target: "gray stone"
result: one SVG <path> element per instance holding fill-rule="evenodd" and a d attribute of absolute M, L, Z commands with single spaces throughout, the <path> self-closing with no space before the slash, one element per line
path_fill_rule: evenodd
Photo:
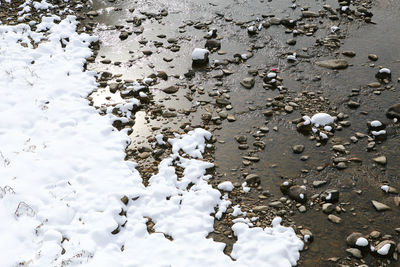
<path fill-rule="evenodd" d="M 248 78 L 244 78 L 240 83 L 241 85 L 247 89 L 251 89 L 254 85 L 255 84 L 255 80 L 254 77 L 246 77 Z"/>
<path fill-rule="evenodd" d="M 290 187 L 287 193 L 290 198 L 300 203 L 306 203 L 307 199 L 306 190 L 302 187 L 298 185 L 294 185 Z"/>
<path fill-rule="evenodd" d="M 179 89 L 179 87 L 174 85 L 172 86 L 168 86 L 170 87 L 165 88 L 162 90 L 164 93 L 171 94 L 176 93 Z"/>
<path fill-rule="evenodd" d="M 248 174 L 245 179 L 246 183 L 249 184 L 255 184 L 260 182 L 260 178 L 259 175 L 255 174 Z"/>

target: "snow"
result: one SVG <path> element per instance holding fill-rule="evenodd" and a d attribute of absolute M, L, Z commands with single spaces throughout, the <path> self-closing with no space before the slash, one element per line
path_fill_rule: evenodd
<path fill-rule="evenodd" d="M 192 60 L 205 60 L 209 53 L 209 50 L 200 48 L 195 48 L 192 53 Z"/>
<path fill-rule="evenodd" d="M 390 188 L 388 185 L 382 185 L 381 187 L 381 191 L 382 190 L 387 193 L 389 192 Z"/>
<path fill-rule="evenodd" d="M 382 123 L 380 121 L 376 120 L 373 121 L 369 124 L 373 127 L 378 127 L 382 126 Z"/>
<path fill-rule="evenodd" d="M 163 140 L 163 135 L 161 134 L 159 134 L 155 136 L 155 138 L 158 144 L 161 145 L 165 145 L 166 144 Z"/>
<path fill-rule="evenodd" d="M 387 68 L 381 68 L 379 71 L 379 73 L 384 73 L 391 74 L 391 70 Z"/>
<path fill-rule="evenodd" d="M 247 186 L 247 182 L 243 182 L 245 183 L 242 183 L 242 190 L 246 193 L 250 192 L 251 188 Z"/>
<path fill-rule="evenodd" d="M 333 33 L 337 32 L 340 28 L 337 26 L 331 26 L 330 31 L 331 29 L 332 34 Z"/>
<path fill-rule="evenodd" d="M 372 135 L 377 136 L 381 135 L 385 135 L 386 134 L 386 130 L 382 130 L 378 131 L 371 131 Z"/>
<path fill-rule="evenodd" d="M 233 217 L 238 217 L 236 216 L 242 215 L 246 216 L 246 212 L 242 212 L 242 211 L 239 205 L 235 205 L 233 208 L 233 212 L 231 213 Z"/>
<path fill-rule="evenodd" d="M 325 126 L 333 123 L 334 121 L 333 117 L 326 113 L 317 113 L 311 117 L 311 122 L 317 127 L 321 126 Z"/>
<path fill-rule="evenodd" d="M 368 246 L 369 243 L 367 239 L 363 237 L 359 237 L 356 241 L 356 243 L 355 243 L 357 246 L 364 247 Z"/>
<path fill-rule="evenodd" d="M 272 228 L 267 228 L 263 229 L 258 227 L 252 228 L 245 224 L 241 223 L 234 224 L 232 228 L 238 239 L 233 248 L 231 255 L 236 261 L 237 266 L 264 266 L 283 267 L 295 265 L 297 260 L 298 260 L 299 254 L 294 253 L 286 254 L 290 251 L 293 252 L 303 249 L 303 242 L 298 238 L 292 228 L 287 228 L 280 225 L 282 219 L 278 217 L 272 221 Z M 256 258 L 263 257 L 263 265 Z"/>
<path fill-rule="evenodd" d="M 387 255 L 388 254 L 391 247 L 391 243 L 390 245 L 389 243 L 384 245 L 378 250 L 377 249 L 377 253 L 383 256 Z"/>
<path fill-rule="evenodd" d="M 217 188 L 224 191 L 228 191 L 228 192 L 232 191 L 234 187 L 232 183 L 233 182 L 228 181 L 224 181 L 226 182 L 223 182 L 219 184 L 218 184 Z"/>
<path fill-rule="evenodd" d="M 126 130 L 118 131 L 112 127 L 112 122 L 118 119 L 125 121 L 130 117 L 133 106 L 140 103 L 136 98 L 108 108 L 106 116 L 100 116 L 85 97 L 97 88 L 95 77 L 96 73 L 84 70 L 85 59 L 93 55 L 88 45 L 97 38 L 84 34 L 76 33 L 77 20 L 73 15 L 63 19 L 47 14 L 39 23 L 37 32 L 32 32 L 28 25 L 0 26 L 0 88 L 0 120 L 2 124 L 0 130 L 0 215 L 2 219 L 0 251 L 2 266 L 15 266 L 21 264 L 36 266 L 82 265 L 89 266 L 245 266 L 293 266 L 299 259 L 303 244 L 292 228 L 281 226 L 281 218 L 274 219 L 270 228 L 254 227 L 249 218 L 236 218 L 232 229 L 238 241 L 233 245 L 232 259 L 223 253 L 225 245 L 206 237 L 214 230 L 214 221 L 222 216 L 231 203 L 226 195 L 222 195 L 207 182 L 212 178 L 205 171 L 215 165 L 202 159 L 211 133 L 199 128 L 182 135 L 177 134 L 168 140 L 172 147 L 172 153 L 159 163 L 158 170 L 149 180 L 146 188 L 134 162 L 125 161 L 125 150 L 130 141 Z M 154 233 L 148 233 L 146 223 L 151 219 L 154 224 Z M 126 89 L 139 91 L 146 87 L 136 83 Z M 40 1 L 36 8 L 46 8 L 46 1 Z M 184 173 L 178 177 L 175 167 L 180 167 Z M 110 111 L 117 107 L 119 112 L 116 116 Z M 129 199 L 126 205 L 120 199 L 125 196 Z M 28 46 L 24 47 L 18 42 L 25 42 Z M 157 142 L 164 142 L 159 135 Z M 37 44 L 34 49 L 31 40 Z"/>

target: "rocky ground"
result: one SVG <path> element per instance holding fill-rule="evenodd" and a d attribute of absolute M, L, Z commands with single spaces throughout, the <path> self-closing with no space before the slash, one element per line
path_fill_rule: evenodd
<path fill-rule="evenodd" d="M 170 154 L 171 146 L 165 141 L 176 133 L 187 132 L 199 126 L 212 132 L 213 136 L 204 160 L 214 162 L 212 185 L 217 188 L 222 181 L 231 181 L 234 187 L 228 199 L 232 204 L 221 218 L 215 221 L 215 230 L 209 237 L 227 244 L 225 251 L 229 256 L 235 239 L 230 227 L 237 218 L 253 218 L 256 226 L 269 226 L 273 217 L 282 216 L 284 224 L 293 227 L 306 244 L 298 266 L 398 266 L 400 226 L 398 222 L 400 200 L 398 163 L 400 106 L 399 99 L 399 49 L 390 44 L 399 39 L 392 32 L 400 4 L 390 1 L 256 1 L 212 1 L 208 3 L 169 1 L 108 1 L 74 1 L 69 8 L 80 12 L 81 30 L 100 36 L 100 41 L 92 45 L 96 56 L 88 59 L 87 69 L 99 71 L 99 89 L 88 97 L 103 115 L 110 107 L 118 119 L 113 122 L 117 129 L 130 129 L 132 141 L 126 152 L 126 160 L 136 161 L 145 185 L 163 158 Z M 134 98 L 141 101 L 128 119 L 123 102 Z M 208 49 L 208 55 L 193 63 L 191 56 L 195 48 Z M 0 17 L 3 23 L 17 23 L 12 14 L 2 11 Z M 154 222 L 148 221 L 148 232 L 153 231 Z M 323 123 L 313 115 L 322 113 Z M 377 40 L 381 35 L 388 40 Z"/>
<path fill-rule="evenodd" d="M 104 72 L 99 79 L 100 89 L 89 98 L 102 110 L 111 105 L 118 106 L 118 99 L 134 97 L 144 102 L 130 121 L 115 121 L 115 127 L 132 129 L 132 144 L 127 151 L 127 159 L 139 162 L 141 177 L 148 177 L 157 171 L 157 165 L 170 148 L 151 137 L 150 133 L 163 135 L 164 139 L 200 126 L 214 132 L 213 145 L 206 158 L 215 162 L 214 178 L 211 182 L 217 187 L 223 180 L 233 181 L 234 187 L 228 198 L 232 205 L 221 219 L 215 221 L 215 230 L 209 237 L 227 244 L 225 252 L 229 254 L 235 239 L 229 228 L 237 217 L 257 218 L 254 225 L 267 226 L 275 216 L 284 217 L 284 223 L 295 228 L 307 245 L 299 266 L 396 266 L 398 258 L 398 212 L 399 206 L 397 161 L 399 104 L 395 102 L 398 95 L 398 63 L 381 59 L 375 47 L 343 49 L 359 29 L 368 28 L 386 21 L 373 15 L 381 3 L 365 1 L 334 1 L 306 3 L 295 1 L 291 3 L 260 2 L 256 3 L 215 1 L 209 5 L 191 2 L 181 6 L 169 3 L 146 4 L 141 1 L 130 3 L 115 1 L 103 2 L 95 2 L 86 20 L 102 42 L 96 56 L 89 60 L 89 68 Z M 332 120 L 327 127 L 317 127 L 308 121 L 316 113 L 327 113 Z M 209 49 L 208 57 L 193 63 L 190 56 L 195 47 Z M 137 91 L 131 89 L 135 82 L 144 88 Z"/>

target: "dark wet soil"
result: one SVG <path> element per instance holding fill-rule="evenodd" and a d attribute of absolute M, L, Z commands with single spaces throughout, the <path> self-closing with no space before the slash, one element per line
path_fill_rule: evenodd
<path fill-rule="evenodd" d="M 101 44 L 93 63 L 88 65 L 89 69 L 113 74 L 112 78 L 103 81 L 103 88 L 91 95 L 94 105 L 103 108 L 121 102 L 120 89 L 110 94 L 109 83 L 118 83 L 123 86 L 137 80 L 142 83 L 146 77 L 154 78 L 132 120 L 135 125 L 125 125 L 131 129 L 132 143 L 128 149 L 134 160 L 145 163 L 141 173 L 145 175 L 156 169 L 152 158 L 141 158 L 137 156 L 154 144 L 154 136 L 160 133 L 167 135 L 200 126 L 212 131 L 215 138 L 215 151 L 213 155 L 216 166 L 213 183 L 229 180 L 238 185 L 230 196 L 235 204 L 239 204 L 243 210 L 251 212 L 255 206 L 267 205 L 274 200 L 285 202 L 285 208 L 253 213 L 260 218 L 257 226 L 266 226 L 275 215 L 283 216 L 285 224 L 293 226 L 297 230 L 308 229 L 314 234 L 314 240 L 301 255 L 299 266 L 353 266 L 365 263 L 369 266 L 398 266 L 396 259 L 378 259 L 368 254 L 360 261 L 346 254 L 346 237 L 353 232 L 360 232 L 366 235 L 375 230 L 381 232 L 381 237 L 369 240 L 374 244 L 386 238 L 398 243 L 399 211 L 393 200 L 397 194 L 386 194 L 379 188 L 385 183 L 400 190 L 399 174 L 400 148 L 399 126 L 385 116 L 386 109 L 399 101 L 400 53 L 399 41 L 400 3 L 394 0 L 354 1 L 353 10 L 368 10 L 373 16 L 340 13 L 337 0 L 317 1 L 274 1 L 214 0 L 205 2 L 197 1 L 111 1 L 95 0 L 92 7 L 99 15 L 87 18 L 87 22 L 95 22 L 94 33 L 100 37 Z M 340 118 L 337 129 L 327 142 L 321 142 L 311 135 L 299 134 L 293 121 L 305 115 L 311 116 L 317 112 L 326 112 Z M 193 71 L 194 77 L 185 76 L 192 68 L 191 53 L 195 47 L 204 47 L 206 33 L 215 27 L 222 49 L 210 55 L 210 65 Z M 387 140 L 377 142 L 374 149 L 367 151 L 368 137 L 360 138 L 354 143 L 350 138 L 358 132 L 368 134 L 367 121 L 379 120 L 387 124 Z M 299 212 L 300 204 L 283 195 L 279 186 L 285 179 L 306 187 L 309 200 L 304 213 Z M 334 214 L 343 220 L 340 224 L 333 224 L 322 211 L 319 194 L 329 189 L 337 189 L 340 193 L 339 202 L 335 203 Z M 227 244 L 227 255 L 235 241 L 230 230 L 232 217 L 227 214 L 220 221 L 216 221 L 216 231 L 209 236 Z M 261 74 L 272 68 L 279 69 L 278 75 L 282 78 L 282 89 L 264 89 Z M 247 26 L 261 24 L 277 18 L 297 20 L 297 26 L 267 25 L 255 35 L 248 35 Z M 315 61 L 340 57 L 348 61 L 349 67 L 342 70 L 334 70 L 318 67 Z M 375 75 L 381 65 L 392 70 L 392 81 L 372 89 L 368 84 L 377 81 Z M 240 189 L 248 173 L 257 173 L 260 177 L 260 183 L 254 186 L 248 195 Z M 255 87 L 246 90 L 239 82 L 255 72 Z M 338 170 L 332 160 L 340 156 L 355 159 L 346 162 L 346 169 Z M 390 211 L 376 212 L 370 200 L 376 200 L 392 207 Z M 235 138 L 238 134 L 247 136 L 248 149 L 239 150 Z M 320 14 L 317 18 L 302 18 L 301 7 Z M 384 154 L 388 160 L 386 165 L 378 165 L 371 159 Z M 174 94 L 165 94 L 162 89 L 176 84 L 180 89 Z M 232 108 L 216 104 L 216 98 L 223 96 L 229 101 Z M 249 52 L 254 56 L 246 60 L 235 61 L 235 55 Z M 346 153 L 334 152 L 331 147 L 336 144 L 345 144 Z M 291 147 L 298 144 L 306 146 L 302 154 L 294 154 Z M 299 59 L 294 63 L 288 62 L 285 56 L 295 51 Z M 234 116 L 236 121 L 229 121 L 217 115 L 222 111 Z M 162 70 L 169 76 L 167 81 L 153 76 Z M 349 99 L 360 103 L 360 107 L 352 109 L 347 106 Z M 285 112 L 284 107 L 295 101 L 294 112 Z M 324 186 L 313 188 L 312 181 L 327 181 Z M 244 156 L 255 156 L 260 159 L 256 162 L 244 160 Z M 353 58 L 342 55 L 342 51 L 355 51 Z M 378 54 L 378 61 L 369 61 L 368 54 Z M 263 112 L 273 106 L 273 115 L 266 117 Z M 218 66 L 214 60 L 227 60 L 228 65 Z M 333 17 L 326 5 L 332 6 L 338 18 Z M 335 25 L 341 30 L 333 35 L 330 28 Z M 201 119 L 205 113 L 211 113 L 211 120 Z M 288 39 L 296 39 L 296 45 L 287 45 Z M 258 141 L 264 142 L 265 147 L 253 146 Z M 232 74 L 221 74 L 221 69 L 228 69 Z M 126 32 L 128 37 L 121 41 L 120 34 Z M 300 35 L 293 34 L 293 30 L 306 31 Z M 295 2 L 297 9 L 290 8 Z"/>

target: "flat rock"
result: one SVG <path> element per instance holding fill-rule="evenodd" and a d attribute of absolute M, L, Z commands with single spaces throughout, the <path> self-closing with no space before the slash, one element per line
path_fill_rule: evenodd
<path fill-rule="evenodd" d="M 316 64 L 321 67 L 332 69 L 344 69 L 348 67 L 348 63 L 346 60 L 342 59 L 330 59 L 332 60 L 317 61 Z"/>
<path fill-rule="evenodd" d="M 385 204 L 379 202 L 374 200 L 371 201 L 373 205 L 377 211 L 386 211 L 391 210 L 391 208 Z"/>

